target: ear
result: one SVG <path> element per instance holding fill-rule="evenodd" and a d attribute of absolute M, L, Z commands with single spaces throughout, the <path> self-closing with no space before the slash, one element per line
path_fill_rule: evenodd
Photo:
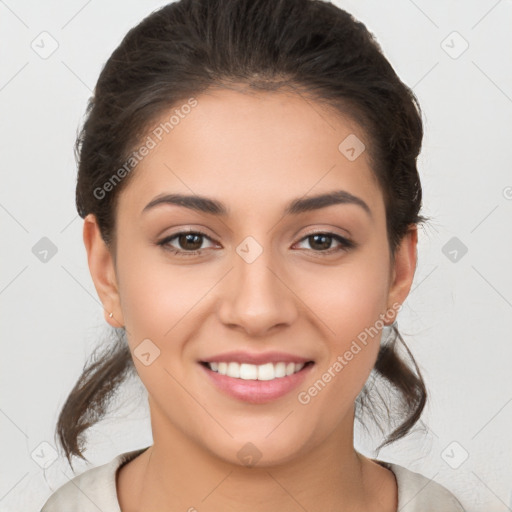
<path fill-rule="evenodd" d="M 390 289 L 388 296 L 388 310 L 392 310 L 394 304 L 403 304 L 409 293 L 413 280 L 417 263 L 417 226 L 412 224 L 397 248 L 395 256 L 395 261 L 391 273 Z"/>
<path fill-rule="evenodd" d="M 84 218 L 83 235 L 83 240 L 87 252 L 88 264 L 95 287 L 99 297 L 104 306 L 104 313 L 105 319 L 112 327 L 122 327 L 124 323 L 120 305 L 120 301 L 114 263 L 110 250 L 105 243 L 102 237 L 96 218 L 93 214 L 89 214 Z"/>

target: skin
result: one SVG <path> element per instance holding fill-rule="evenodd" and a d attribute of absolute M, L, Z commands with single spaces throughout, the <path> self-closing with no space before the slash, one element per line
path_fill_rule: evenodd
<path fill-rule="evenodd" d="M 94 215 L 86 216 L 83 233 L 91 276 L 105 309 L 105 320 L 114 327 L 125 326 L 132 353 L 144 339 L 150 339 L 161 353 L 148 367 L 134 356 L 137 371 L 148 392 L 154 445 L 118 471 L 117 488 L 121 511 L 178 510 L 223 511 L 296 510 L 397 511 L 397 488 L 394 473 L 357 452 L 353 445 L 354 403 L 377 360 L 381 331 L 306 405 L 298 403 L 297 392 L 308 389 L 350 346 L 353 339 L 408 296 L 416 266 L 417 229 L 413 225 L 399 247 L 392 265 L 388 246 L 383 196 L 370 167 L 367 151 L 351 162 L 337 149 L 340 142 L 353 133 L 368 146 L 366 135 L 357 124 L 295 93 L 212 90 L 197 97 L 198 104 L 137 166 L 132 180 L 121 193 L 116 213 L 116 247 L 111 252 L 103 242 Z M 304 384 L 285 396 L 265 404 L 254 405 L 227 396 L 210 384 L 197 360 L 236 349 L 258 352 L 277 350 L 304 356 L 316 361 Z M 173 205 L 160 206 L 142 214 L 143 207 L 162 192 L 204 195 L 224 202 L 232 214 L 225 219 Z M 366 201 L 372 216 L 355 204 L 340 204 L 297 215 L 282 216 L 285 205 L 292 199 L 342 189 Z M 200 239 L 202 255 L 178 257 L 156 243 L 187 228 L 202 230 L 209 238 Z M 312 232 L 340 234 L 354 241 L 358 246 L 321 256 L 339 245 L 334 238 L 329 246 L 305 236 Z M 264 251 L 249 264 L 235 250 L 247 236 L 252 236 Z M 262 453 L 255 467 L 246 467 L 236 454 L 249 441 Z M 184 251 L 195 248 L 175 238 L 169 245 Z"/>

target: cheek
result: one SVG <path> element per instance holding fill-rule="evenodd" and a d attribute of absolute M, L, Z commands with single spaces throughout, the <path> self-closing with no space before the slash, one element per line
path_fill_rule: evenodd
<path fill-rule="evenodd" d="M 371 373 L 378 355 L 382 333 L 382 323 L 379 319 L 382 294 L 372 289 L 359 289 L 360 294 L 353 294 L 358 288 L 354 287 L 349 291 L 348 287 L 336 294 L 336 299 L 331 296 L 329 304 L 330 309 L 324 309 L 322 319 L 330 328 L 325 330 L 326 355 L 316 369 L 315 374 L 306 387 L 301 388 L 301 394 L 297 397 L 300 404 L 304 404 L 313 417 L 322 418 L 323 428 L 333 428 L 341 422 L 363 388 Z"/>
<path fill-rule="evenodd" d="M 305 303 L 324 327 L 330 338 L 337 340 L 341 349 L 347 341 L 358 336 L 361 332 L 375 324 L 380 314 L 386 311 L 388 292 L 388 261 L 381 261 L 372 255 L 372 251 L 364 251 L 341 263 L 337 266 L 319 268 L 314 272 L 314 276 L 306 272 L 297 277 L 299 293 Z"/>
<path fill-rule="evenodd" d="M 123 315 L 127 329 L 140 337 L 154 337 L 163 341 L 172 336 L 177 327 L 181 327 L 183 321 L 188 315 L 193 314 L 194 307 L 200 303 L 201 299 L 215 283 L 204 268 L 172 264 L 166 260 L 164 250 L 157 247 L 148 247 L 125 251 L 119 259 L 118 264 L 120 291 Z"/>
<path fill-rule="evenodd" d="M 317 328 L 324 332 L 328 354 L 317 371 L 321 380 L 332 390 L 324 395 L 333 393 L 343 399 L 352 400 L 358 395 L 373 368 L 379 350 L 384 324 L 383 315 L 386 311 L 388 290 L 388 261 L 381 262 L 368 251 L 368 256 L 361 254 L 350 263 L 315 275 L 314 286 L 303 284 L 303 293 L 306 297 L 304 301 L 315 314 Z"/>
<path fill-rule="evenodd" d="M 159 248 L 125 251 L 119 259 L 118 263 L 121 303 L 128 341 L 137 372 L 149 393 L 164 400 L 170 394 L 174 397 L 171 404 L 165 405 L 178 411 L 183 408 L 182 397 L 183 391 L 177 383 L 186 380 L 189 367 L 183 364 L 184 359 L 191 333 L 197 328 L 197 312 L 201 303 L 201 299 L 212 286 L 209 279 L 201 277 L 197 270 L 166 264 L 165 257 L 158 256 Z"/>

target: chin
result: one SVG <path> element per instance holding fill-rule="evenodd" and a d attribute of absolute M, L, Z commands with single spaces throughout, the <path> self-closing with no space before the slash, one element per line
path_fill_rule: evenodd
<path fill-rule="evenodd" d="M 210 448 L 211 453 L 218 458 L 229 464 L 250 468 L 267 468 L 279 466 L 288 463 L 299 456 L 302 451 L 301 447 L 303 446 L 299 439 L 294 439 L 290 436 L 276 435 L 273 440 L 263 435 L 257 438 L 252 431 L 248 436 L 244 436 L 244 440 L 234 439 L 225 440 L 215 445 L 214 449 Z"/>

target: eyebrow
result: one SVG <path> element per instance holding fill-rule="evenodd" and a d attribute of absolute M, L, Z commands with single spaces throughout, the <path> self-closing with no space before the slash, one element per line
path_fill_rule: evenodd
<path fill-rule="evenodd" d="M 372 213 L 366 202 L 360 198 L 344 190 L 337 190 L 331 192 L 309 197 L 295 199 L 288 203 L 284 211 L 284 215 L 296 215 L 302 213 L 316 210 L 338 204 L 351 204 L 359 206 L 372 218 Z M 144 213 L 157 206 L 167 204 L 177 205 L 200 212 L 223 217 L 229 216 L 229 210 L 223 203 L 215 199 L 197 195 L 174 194 L 162 194 L 157 196 L 146 205 L 142 211 Z"/>

